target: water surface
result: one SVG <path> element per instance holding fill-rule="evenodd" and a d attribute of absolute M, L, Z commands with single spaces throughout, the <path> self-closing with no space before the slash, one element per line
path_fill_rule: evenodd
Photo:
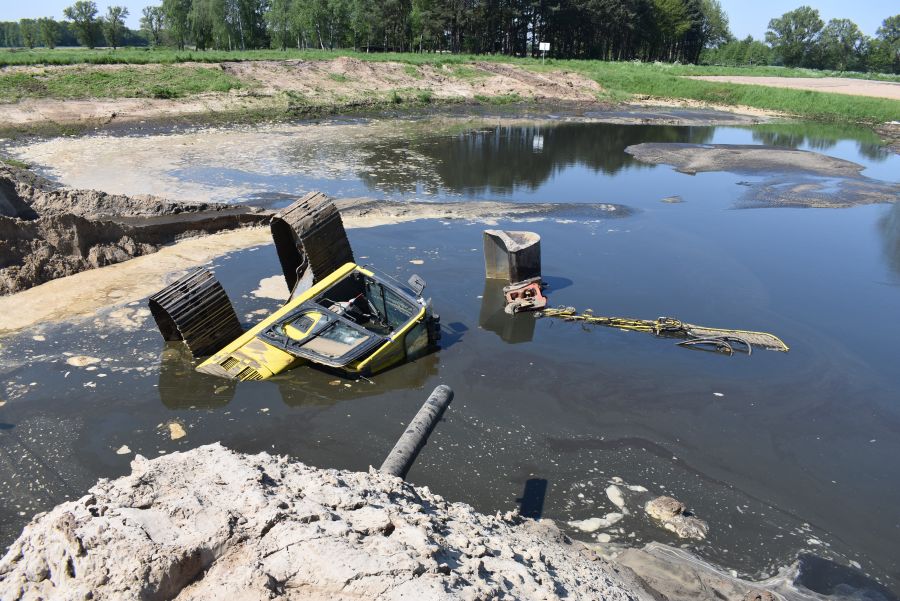
<path fill-rule="evenodd" d="M 446 330 L 440 352 L 365 381 L 345 382 L 313 369 L 298 369 L 272 381 L 234 384 L 194 373 L 177 348 L 166 348 L 150 322 L 123 328 L 104 315 L 80 324 L 51 325 L 5 341 L 1 350 L 6 404 L 0 411 L 0 534 L 8 544 L 32 512 L 81 494 L 98 478 L 126 474 L 131 454 L 115 454 L 122 445 L 149 457 L 219 440 L 238 451 L 285 453 L 314 465 L 358 469 L 378 464 L 433 386 L 447 382 L 457 397 L 408 479 L 487 512 L 510 510 L 546 482 L 543 504 L 525 503 L 559 522 L 601 516 L 615 509 L 603 493 L 613 476 L 650 492 L 625 491 L 630 515 L 607 531 L 615 541 L 637 545 L 652 540 L 683 544 L 648 520 L 639 506 L 655 493 L 675 495 L 711 524 L 709 540 L 689 546 L 702 556 L 750 578 L 768 575 L 806 551 L 851 567 L 896 591 L 900 588 L 900 380 L 896 348 L 900 333 L 900 204 L 838 209 L 734 209 L 749 184 L 761 178 L 729 173 L 680 174 L 668 167 L 641 165 L 623 152 L 629 144 L 654 141 L 787 145 L 857 161 L 868 177 L 896 183 L 900 162 L 868 139 L 798 134 L 796 128 L 634 126 L 545 122 L 367 139 L 336 172 L 322 168 L 347 149 L 339 142 L 309 146 L 287 134 L 262 150 L 257 170 L 250 150 L 231 171 L 202 158 L 169 174 L 214 189 L 224 177 L 277 204 L 297 190 L 321 188 L 330 193 L 388 198 L 499 199 L 527 202 L 619 202 L 640 210 L 621 220 L 580 212 L 528 223 L 499 223 L 500 228 L 536 230 L 542 236 L 543 268 L 552 302 L 611 315 L 651 318 L 664 314 L 705 325 L 772 331 L 792 346 L 789 354 L 760 351 L 733 357 L 686 350 L 647 335 L 502 314 L 496 289 L 484 283 L 480 224 L 432 221 L 349 232 L 358 259 L 404 279 L 415 271 L 424 276 Z M 253 323 L 279 303 L 250 295 L 261 279 L 279 271 L 273 248 L 268 246 L 224 256 L 213 266 L 245 322 Z M 67 365 L 65 352 L 100 358 L 92 370 Z M 170 441 L 167 424 L 176 419 L 189 435 Z M 677 195 L 681 203 L 660 202 Z"/>

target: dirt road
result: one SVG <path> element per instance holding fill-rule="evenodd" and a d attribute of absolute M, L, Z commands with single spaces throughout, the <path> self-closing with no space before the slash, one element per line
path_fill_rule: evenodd
<path fill-rule="evenodd" d="M 715 82 L 726 82 L 740 84 L 747 84 L 796 89 L 861 96 L 900 100 L 900 83 L 848 78 L 801 78 L 779 77 L 733 76 L 690 76 L 691 79 Z"/>

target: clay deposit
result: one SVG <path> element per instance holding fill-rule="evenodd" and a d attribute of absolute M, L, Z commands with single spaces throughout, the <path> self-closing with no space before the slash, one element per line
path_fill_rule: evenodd
<path fill-rule="evenodd" d="M 625 151 L 640 161 L 652 164 L 665 164 L 674 166 L 678 171 L 691 174 L 700 172 L 725 171 L 740 173 L 754 173 L 769 172 L 782 173 L 799 171 L 826 176 L 847 177 L 856 177 L 863 169 L 862 165 L 814 152 L 778 147 L 755 145 L 700 144 L 674 143 L 643 143 L 626 147 Z"/>
<path fill-rule="evenodd" d="M 766 177 L 762 181 L 740 182 L 747 187 L 737 206 L 748 208 L 761 207 L 787 207 L 842 208 L 870 204 L 896 202 L 900 196 L 900 184 L 882 181 L 862 176 L 863 165 L 814 152 L 779 147 L 747 145 L 666 143 L 643 143 L 626 147 L 625 151 L 644 163 L 672 165 L 678 171 L 690 174 L 723 171 Z"/>
<path fill-rule="evenodd" d="M 100 481 L 86 496 L 36 516 L 0 562 L 0 599 L 88 598 L 102 599 L 374 599 L 555 599 L 624 601 L 653 598 L 640 588 L 633 577 L 560 533 L 551 523 L 521 519 L 513 514 L 488 516 L 379 472 L 359 473 L 318 469 L 265 453 L 249 456 L 232 453 L 216 444 L 151 460 L 136 456 L 131 474 L 113 481 Z"/>
<path fill-rule="evenodd" d="M 258 211 L 221 205 L 174 203 L 153 197 L 125 197 L 92 190 L 64 189 L 25 170 L 0 164 L 0 291 L 0 295 L 10 294 L 44 282 L 83 271 L 118 263 L 157 251 L 161 246 L 186 237 L 262 223 L 268 216 Z"/>

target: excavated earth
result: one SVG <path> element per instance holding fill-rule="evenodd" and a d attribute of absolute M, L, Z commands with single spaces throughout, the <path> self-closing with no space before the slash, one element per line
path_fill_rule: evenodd
<path fill-rule="evenodd" d="M 85 270 L 121 262 L 134 257 L 154 252 L 162 246 L 187 237 L 262 223 L 269 215 L 256 209 L 207 203 L 194 204 L 173 202 L 150 196 L 132 197 L 108 194 L 93 190 L 74 190 L 61 187 L 28 171 L 0 163 L 0 295 L 10 294 L 50 280 L 70 275 Z"/>
<path fill-rule="evenodd" d="M 17 128 L 55 124 L 105 125 L 112 123 L 234 113 L 253 112 L 299 114 L 359 109 L 402 100 L 420 103 L 421 95 L 444 101 L 468 101 L 494 97 L 546 100 L 595 104 L 602 89 L 595 81 L 573 72 L 559 71 L 540 73 L 500 63 L 478 62 L 461 67 L 457 65 L 411 65 L 402 63 L 367 61 L 346 57 L 330 60 L 272 60 L 207 63 L 181 63 L 169 67 L 176 69 L 220 69 L 238 80 L 243 87 L 226 93 L 212 92 L 173 99 L 147 98 L 76 99 L 32 98 L 13 103 L 0 103 L 0 128 Z M 71 66 L 15 66 L 2 68 L 3 73 L 33 72 L 38 68 L 42 74 L 116 71 L 127 69 L 140 72 L 158 69 L 158 65 L 75 65 Z"/>
<path fill-rule="evenodd" d="M 256 599 L 417 599 L 554 599 L 619 601 L 650 599 L 632 575 L 564 536 L 551 523 L 521 519 L 513 514 L 486 516 L 461 503 L 451 503 L 427 490 L 374 471 L 363 473 L 319 469 L 268 454 L 240 455 L 215 444 L 154 459 L 134 458 L 131 474 L 113 481 L 101 480 L 86 496 L 36 516 L 0 562 L 0 599 L 176 599 L 181 600 Z"/>

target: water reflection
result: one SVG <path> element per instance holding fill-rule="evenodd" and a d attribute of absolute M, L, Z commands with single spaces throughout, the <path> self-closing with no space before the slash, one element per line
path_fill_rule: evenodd
<path fill-rule="evenodd" d="M 891 156 L 891 152 L 871 130 L 836 125 L 805 123 L 785 123 L 756 125 L 752 131 L 753 140 L 763 144 L 791 148 L 807 147 L 817 151 L 826 151 L 833 148 L 841 141 L 851 139 L 855 141 L 860 154 L 871 160 L 883 161 Z"/>
<path fill-rule="evenodd" d="M 533 338 L 535 327 L 535 318 L 533 314 L 525 313 L 510 315 L 504 312 L 505 302 L 503 288 L 506 282 L 499 280 L 486 279 L 485 282 L 479 318 L 479 324 L 481 328 L 495 333 L 505 342 L 511 344 L 530 342 Z"/>
<path fill-rule="evenodd" d="M 623 152 L 627 146 L 647 141 L 664 142 L 704 143 L 712 140 L 715 127 L 624 126 L 599 123 L 565 123 L 549 125 L 501 126 L 467 131 L 459 134 L 434 136 L 408 141 L 371 142 L 366 146 L 359 176 L 368 188 L 387 193 L 414 193 L 420 185 L 430 194 L 451 193 L 477 196 L 487 194 L 510 194 L 519 189 L 535 190 L 566 168 L 577 165 L 612 175 L 627 166 L 648 168 Z M 400 169 L 397 164 L 404 161 L 414 161 L 420 165 L 430 165 L 434 178 L 424 177 L 422 169 Z"/>
<path fill-rule="evenodd" d="M 162 404 L 170 409 L 213 409 L 227 406 L 234 397 L 237 384 L 233 381 L 198 374 L 194 369 L 194 363 L 191 353 L 182 342 L 166 344 L 160 356 L 160 365 L 158 389 Z"/>
<path fill-rule="evenodd" d="M 432 353 L 401 365 L 367 379 L 349 381 L 313 368 L 301 367 L 285 373 L 273 380 L 277 385 L 282 401 L 290 407 L 333 405 L 342 400 L 357 399 L 380 395 L 402 389 L 418 389 L 424 388 L 427 381 L 438 374 L 438 354 Z"/>
<path fill-rule="evenodd" d="M 252 382 L 239 385 L 257 388 L 262 396 L 270 396 L 276 391 L 284 404 L 291 407 L 312 406 L 330 406 L 342 401 L 381 395 L 395 390 L 423 388 L 428 380 L 438 374 L 438 357 L 436 353 L 432 353 L 369 378 L 352 381 L 312 367 L 302 366 L 275 377 L 266 382 Z M 238 383 L 233 381 L 202 374 L 195 371 L 195 364 L 188 349 L 180 342 L 167 344 L 160 357 L 160 370 L 158 390 L 162 404 L 171 410 L 203 410 L 223 408 L 234 399 Z"/>

